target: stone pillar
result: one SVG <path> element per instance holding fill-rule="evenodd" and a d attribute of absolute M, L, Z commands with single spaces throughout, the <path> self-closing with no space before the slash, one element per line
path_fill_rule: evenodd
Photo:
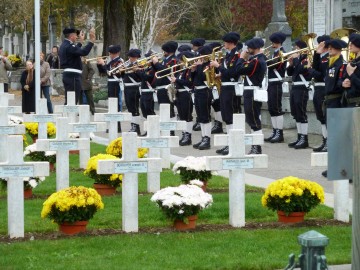
<path fill-rule="evenodd" d="M 48 19 L 49 23 L 48 22 L 49 36 L 49 49 L 51 50 L 52 47 L 57 45 L 56 36 L 57 28 L 56 17 L 53 15 L 49 15 Z"/>
<path fill-rule="evenodd" d="M 272 33 L 280 31 L 286 35 L 287 37 L 283 45 L 286 51 L 291 51 L 292 47 L 291 42 L 291 37 L 292 31 L 287 21 L 287 19 L 285 13 L 285 0 L 273 0 L 273 13 L 271 21 L 268 25 L 264 32 L 264 35 L 266 40 L 265 47 L 270 45 L 269 37 Z"/>
<path fill-rule="evenodd" d="M 334 30 L 340 28 L 342 28 L 342 16 L 343 18 L 342 11 L 342 2 L 344 1 L 338 0 L 330 0 L 327 6 L 327 13 L 326 11 L 327 16 L 326 21 L 327 29 L 327 33 L 329 33 L 329 34 Z"/>
<path fill-rule="evenodd" d="M 338 0 L 308 0 L 308 33 L 315 33 L 319 36 L 325 34 L 330 34 L 334 30 L 342 27 L 342 17 L 343 8 L 342 1 Z"/>

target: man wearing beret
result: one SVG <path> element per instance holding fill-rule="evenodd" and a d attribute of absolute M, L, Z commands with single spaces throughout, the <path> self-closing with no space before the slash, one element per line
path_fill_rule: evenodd
<path fill-rule="evenodd" d="M 244 91 L 243 95 L 244 101 L 244 109 L 245 113 L 246 121 L 251 128 L 253 134 L 262 134 L 262 129 L 260 116 L 262 103 L 254 100 L 254 92 L 256 87 L 262 87 L 262 83 L 264 79 L 267 70 L 266 63 L 266 57 L 261 51 L 261 49 L 264 45 L 264 41 L 260 38 L 254 38 L 246 42 L 248 49 L 241 52 L 240 57 L 236 64 L 236 71 L 238 75 L 245 75 L 246 77 L 244 81 Z M 252 145 L 251 149 L 249 154 L 262 154 L 262 150 L 260 145 Z"/>
<path fill-rule="evenodd" d="M 292 54 L 289 58 L 289 65 L 287 68 L 287 74 L 292 76 L 292 86 L 290 94 L 290 104 L 291 114 L 294 118 L 296 122 L 297 130 L 298 134 L 296 140 L 288 144 L 289 147 L 297 149 L 304 149 L 309 146 L 308 141 L 308 125 L 307 112 L 306 110 L 309 97 L 309 92 L 308 88 L 312 77 L 308 69 L 309 62 L 307 53 L 303 51 L 300 53 L 296 53 Z M 301 40 L 295 40 L 295 50 L 298 50 L 307 48 L 307 44 Z"/>
<path fill-rule="evenodd" d="M 240 38 L 239 34 L 235 32 L 231 32 L 224 35 L 222 39 L 224 42 L 224 47 L 227 52 L 224 58 L 221 63 L 215 61 L 211 61 L 210 66 L 214 67 L 218 69 L 221 75 L 221 81 L 220 104 L 221 114 L 222 118 L 226 124 L 227 135 L 229 132 L 233 127 L 234 104 L 236 100 L 236 96 L 235 87 L 237 86 L 240 75 L 236 71 L 236 64 L 239 58 L 239 54 L 237 52 L 237 44 Z M 228 146 L 222 148 L 217 150 L 216 153 L 226 155 L 230 152 Z"/>
<path fill-rule="evenodd" d="M 313 102 L 316 115 L 317 119 L 320 121 L 322 130 L 323 140 L 322 144 L 320 146 L 313 148 L 314 152 L 327 152 L 327 136 L 326 119 L 325 112 L 323 106 L 325 99 L 325 77 L 327 73 L 328 66 L 328 62 L 329 55 L 327 46 L 324 45 L 329 39 L 330 41 L 330 36 L 326 35 L 322 35 L 317 38 L 318 45 L 313 57 L 312 69 L 309 69 L 309 71 L 314 80 L 314 93 Z"/>
<path fill-rule="evenodd" d="M 268 108 L 271 117 L 271 121 L 273 129 L 272 134 L 268 137 L 263 140 L 265 141 L 275 143 L 279 143 L 284 141 L 283 132 L 283 117 L 284 113 L 282 110 L 282 95 L 283 93 L 282 88 L 283 78 L 285 77 L 286 65 L 280 58 L 280 54 L 284 53 L 285 51 L 282 45 L 286 39 L 286 35 L 281 32 L 276 32 L 270 35 L 269 39 L 272 43 L 272 47 L 274 51 L 272 58 L 276 58 L 275 59 L 267 63 L 268 67 Z"/>
<path fill-rule="evenodd" d="M 360 106 L 360 34 L 352 34 L 349 39 L 350 41 L 350 48 L 349 46 L 350 51 L 356 55 L 356 59 L 352 61 L 352 63 L 347 64 L 346 71 L 345 79 L 343 82 L 343 86 L 345 89 L 344 96 L 343 101 L 344 99 L 344 107 L 355 107 Z"/>
<path fill-rule="evenodd" d="M 174 41 L 168 41 L 162 45 L 162 49 L 164 53 L 163 59 L 158 59 L 158 57 L 154 57 L 152 60 L 152 65 L 155 71 L 158 72 L 165 69 L 177 64 L 177 60 L 175 54 L 178 47 L 178 43 Z M 175 121 L 176 119 L 174 108 L 174 104 L 170 100 L 167 91 L 167 87 L 170 83 L 170 75 L 171 71 L 170 69 L 166 72 L 161 73 L 162 76 L 168 74 L 168 76 L 161 78 L 157 78 L 155 82 L 158 100 L 159 104 L 165 103 L 170 105 L 170 118 Z M 174 131 L 171 131 L 171 135 L 175 135 Z"/>
<path fill-rule="evenodd" d="M 84 40 L 84 33 L 77 30 L 73 28 L 64 28 L 63 33 L 65 38 L 59 49 L 59 55 L 61 68 L 64 69 L 63 74 L 63 80 L 65 91 L 65 106 L 67 103 L 67 91 L 75 91 L 76 101 L 75 99 L 76 105 L 79 101 L 81 91 L 82 69 L 82 65 L 81 56 L 87 56 L 90 52 L 94 44 L 95 40 L 95 30 L 91 29 L 89 34 L 90 36 L 90 40 L 86 46 L 82 47 L 81 41 L 82 43 Z M 80 43 L 76 44 L 74 43 L 79 35 Z"/>

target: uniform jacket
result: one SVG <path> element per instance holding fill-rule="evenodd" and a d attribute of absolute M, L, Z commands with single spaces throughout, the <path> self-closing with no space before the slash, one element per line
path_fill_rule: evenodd
<path fill-rule="evenodd" d="M 224 82 L 237 82 L 240 76 L 236 71 L 236 64 L 239 58 L 239 55 L 236 49 L 237 48 L 234 48 L 228 53 L 226 55 L 218 69 L 221 74 L 221 81 Z"/>
<path fill-rule="evenodd" d="M 267 62 L 267 66 L 274 65 L 268 68 L 268 78 L 271 79 L 278 79 L 278 77 L 275 73 L 275 69 L 283 79 L 285 76 L 286 66 L 286 62 L 280 62 L 280 58 L 278 58 Z M 279 57 L 280 53 L 280 51 L 283 53 L 285 53 L 285 51 L 283 47 L 280 47 L 279 50 L 275 51 L 272 58 Z M 272 64 L 278 63 L 277 62 L 279 63 L 275 65 Z M 271 83 L 273 82 L 268 82 Z"/>
<path fill-rule="evenodd" d="M 305 54 L 301 54 L 300 57 L 293 59 L 293 65 L 287 67 L 287 74 L 291 76 L 292 76 L 292 81 L 295 82 L 301 82 L 302 80 L 300 76 L 301 73 L 304 77 L 306 81 L 310 81 L 312 78 L 312 77 L 307 67 L 308 63 L 307 55 Z"/>
<path fill-rule="evenodd" d="M 7 59 L 5 60 L 5 64 L 3 60 L 4 59 L 0 59 L 0 81 L 4 82 L 5 83 L 9 83 L 9 79 L 7 73 L 7 71 L 11 70 L 12 68 L 11 62 Z"/>
<path fill-rule="evenodd" d="M 344 90 L 342 86 L 342 77 L 343 77 L 346 70 L 346 61 L 345 63 L 342 55 L 340 55 L 340 56 L 331 67 L 329 65 L 326 71 L 325 81 L 325 85 L 326 95 L 335 94 L 342 94 Z"/>
<path fill-rule="evenodd" d="M 328 60 L 329 55 L 330 54 L 326 53 L 322 55 L 315 52 L 313 58 L 313 62 L 312 67 L 309 71 L 311 75 L 315 80 L 317 82 L 324 82 L 324 79 L 327 73 L 327 71 L 329 59 Z"/>
<path fill-rule="evenodd" d="M 109 76 L 108 71 L 112 70 L 113 68 L 117 67 L 123 63 L 124 62 L 123 59 L 118 56 L 113 59 L 112 59 L 105 64 L 106 65 L 101 65 L 97 64 L 97 66 L 98 70 L 101 75 L 105 75 L 108 76 L 108 79 L 111 79 L 115 77 L 112 75 Z M 115 75 L 118 79 L 121 75 L 119 73 L 116 73 Z"/>
<path fill-rule="evenodd" d="M 139 74 L 130 70 L 131 71 L 124 72 L 123 71 L 122 76 L 124 84 L 137 82 L 141 82 L 141 78 Z M 134 65 L 136 63 L 130 63 L 128 67 L 130 67 Z M 131 78 L 133 79 L 130 79 Z M 126 85 L 125 86 L 126 88 Z"/>
<path fill-rule="evenodd" d="M 152 67 L 142 70 L 136 72 L 137 76 L 139 76 L 141 80 L 141 89 L 150 89 L 149 86 L 150 85 L 153 89 L 154 76 L 155 72 L 153 68 Z"/>
<path fill-rule="evenodd" d="M 81 43 L 75 44 L 70 42 L 72 41 L 65 39 L 61 45 L 59 50 L 60 64 L 62 69 L 69 68 L 75 69 L 82 70 L 82 65 L 81 56 L 87 56 L 90 52 L 94 44 L 91 42 L 87 42 L 89 43 L 85 46 L 83 48 Z"/>
<path fill-rule="evenodd" d="M 193 71 L 191 77 L 193 81 L 194 86 L 203 86 L 207 84 L 203 83 L 206 81 L 206 76 L 204 70 L 209 67 L 210 62 L 209 61 L 197 66 L 195 70 L 196 71 Z"/>
<path fill-rule="evenodd" d="M 191 89 L 193 88 L 193 82 L 191 74 L 191 70 L 189 69 L 185 69 L 187 70 L 182 71 L 178 77 L 176 79 L 175 84 L 177 89 L 184 89 L 185 86 Z"/>
<path fill-rule="evenodd" d="M 153 67 L 156 72 L 160 71 L 164 69 L 172 66 L 176 64 L 177 64 L 176 56 L 174 54 L 170 56 L 155 64 L 152 64 Z M 163 77 L 165 78 L 157 79 L 155 80 L 155 84 L 157 87 L 161 86 L 165 86 L 171 83 L 167 77 Z M 168 72 L 163 72 L 162 71 L 161 76 L 168 74 L 170 75 L 171 70 L 169 68 Z"/>
<path fill-rule="evenodd" d="M 258 54 L 250 57 L 248 61 L 246 61 L 242 58 L 239 58 L 236 65 L 236 71 L 239 76 L 244 75 L 248 76 L 253 85 L 253 86 L 257 86 L 261 87 L 262 86 L 262 82 L 266 73 L 266 57 L 262 52 Z M 249 86 L 248 80 L 244 79 L 244 86 Z"/>
<path fill-rule="evenodd" d="M 93 67 L 92 67 L 91 63 L 87 62 L 89 63 L 83 63 L 82 80 L 82 90 L 86 91 L 92 89 L 92 79 L 95 72 Z"/>

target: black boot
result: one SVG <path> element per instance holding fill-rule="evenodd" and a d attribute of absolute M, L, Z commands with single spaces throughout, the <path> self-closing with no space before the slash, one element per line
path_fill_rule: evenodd
<path fill-rule="evenodd" d="M 138 124 L 132 123 L 131 124 L 131 130 L 130 128 L 129 132 L 136 132 L 139 137 L 141 135 L 140 130 L 140 126 Z"/>
<path fill-rule="evenodd" d="M 297 140 L 292 142 L 287 145 L 292 148 L 300 141 L 301 134 L 297 134 Z"/>
<path fill-rule="evenodd" d="M 182 136 L 179 141 L 179 145 L 181 145 L 181 143 L 183 140 L 185 136 L 185 132 L 183 130 L 182 135 Z"/>
<path fill-rule="evenodd" d="M 147 136 L 147 132 L 146 132 L 142 134 L 141 133 L 140 137 L 146 137 Z"/>
<path fill-rule="evenodd" d="M 323 136 L 323 140 L 321 145 L 315 148 L 313 148 L 313 152 L 324 152 L 322 151 L 325 146 L 326 146 L 327 149 L 327 138 L 324 138 Z M 327 151 L 328 150 L 324 151 L 327 152 Z"/>
<path fill-rule="evenodd" d="M 275 136 L 269 141 L 272 143 L 277 143 L 284 142 L 283 132 L 284 131 L 280 129 L 276 129 L 276 131 Z"/>
<path fill-rule="evenodd" d="M 118 122 L 118 133 L 121 133 L 122 132 L 121 128 L 121 124 L 122 123 Z"/>
<path fill-rule="evenodd" d="M 173 130 L 170 131 L 170 136 L 175 136 L 175 131 Z"/>
<path fill-rule="evenodd" d="M 327 178 L 327 170 L 326 170 L 322 172 L 322 176 Z"/>
<path fill-rule="evenodd" d="M 198 148 L 199 150 L 203 150 L 210 149 L 210 137 L 206 136 L 204 136 L 204 138 Z"/>
<path fill-rule="evenodd" d="M 248 154 L 248 155 L 261 154 L 262 154 L 262 149 L 260 145 L 253 145 L 252 144 L 251 149 Z"/>
<path fill-rule="evenodd" d="M 198 149 L 200 145 L 204 139 L 204 137 L 202 137 L 201 141 L 193 145 L 193 148 Z"/>
<path fill-rule="evenodd" d="M 220 153 L 223 155 L 228 155 L 229 153 L 229 146 L 224 147 L 226 148 Z"/>
<path fill-rule="evenodd" d="M 273 139 L 275 137 L 277 129 L 274 129 L 274 127 L 270 136 L 264 139 L 265 142 L 270 142 L 272 138 Z"/>
<path fill-rule="evenodd" d="M 193 126 L 193 131 L 200 131 L 201 129 L 200 123 L 199 122 L 195 122 L 195 124 Z"/>
<path fill-rule="evenodd" d="M 326 142 L 323 148 L 320 152 L 328 152 L 328 150 L 327 139 Z"/>
<path fill-rule="evenodd" d="M 215 119 L 214 124 L 211 130 L 211 134 L 219 134 L 223 133 L 222 122 L 216 120 Z"/>
<path fill-rule="evenodd" d="M 190 133 L 186 132 L 185 133 L 183 140 L 178 144 L 181 146 L 191 145 L 192 144 L 191 135 Z"/>
<path fill-rule="evenodd" d="M 226 148 L 227 147 L 229 146 L 226 146 L 222 148 L 217 150 L 216 151 L 217 154 L 222 154 L 222 153 Z"/>
<path fill-rule="evenodd" d="M 299 141 L 294 147 L 296 149 L 304 149 L 308 147 L 309 146 L 308 141 L 308 135 L 304 135 L 302 133 Z"/>

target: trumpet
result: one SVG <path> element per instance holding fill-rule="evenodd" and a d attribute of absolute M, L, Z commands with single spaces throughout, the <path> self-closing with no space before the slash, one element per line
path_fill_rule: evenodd
<path fill-rule="evenodd" d="M 96 57 L 87 59 L 85 57 L 85 63 L 86 63 L 100 59 L 105 59 L 109 57 L 107 56 L 100 56 Z"/>

